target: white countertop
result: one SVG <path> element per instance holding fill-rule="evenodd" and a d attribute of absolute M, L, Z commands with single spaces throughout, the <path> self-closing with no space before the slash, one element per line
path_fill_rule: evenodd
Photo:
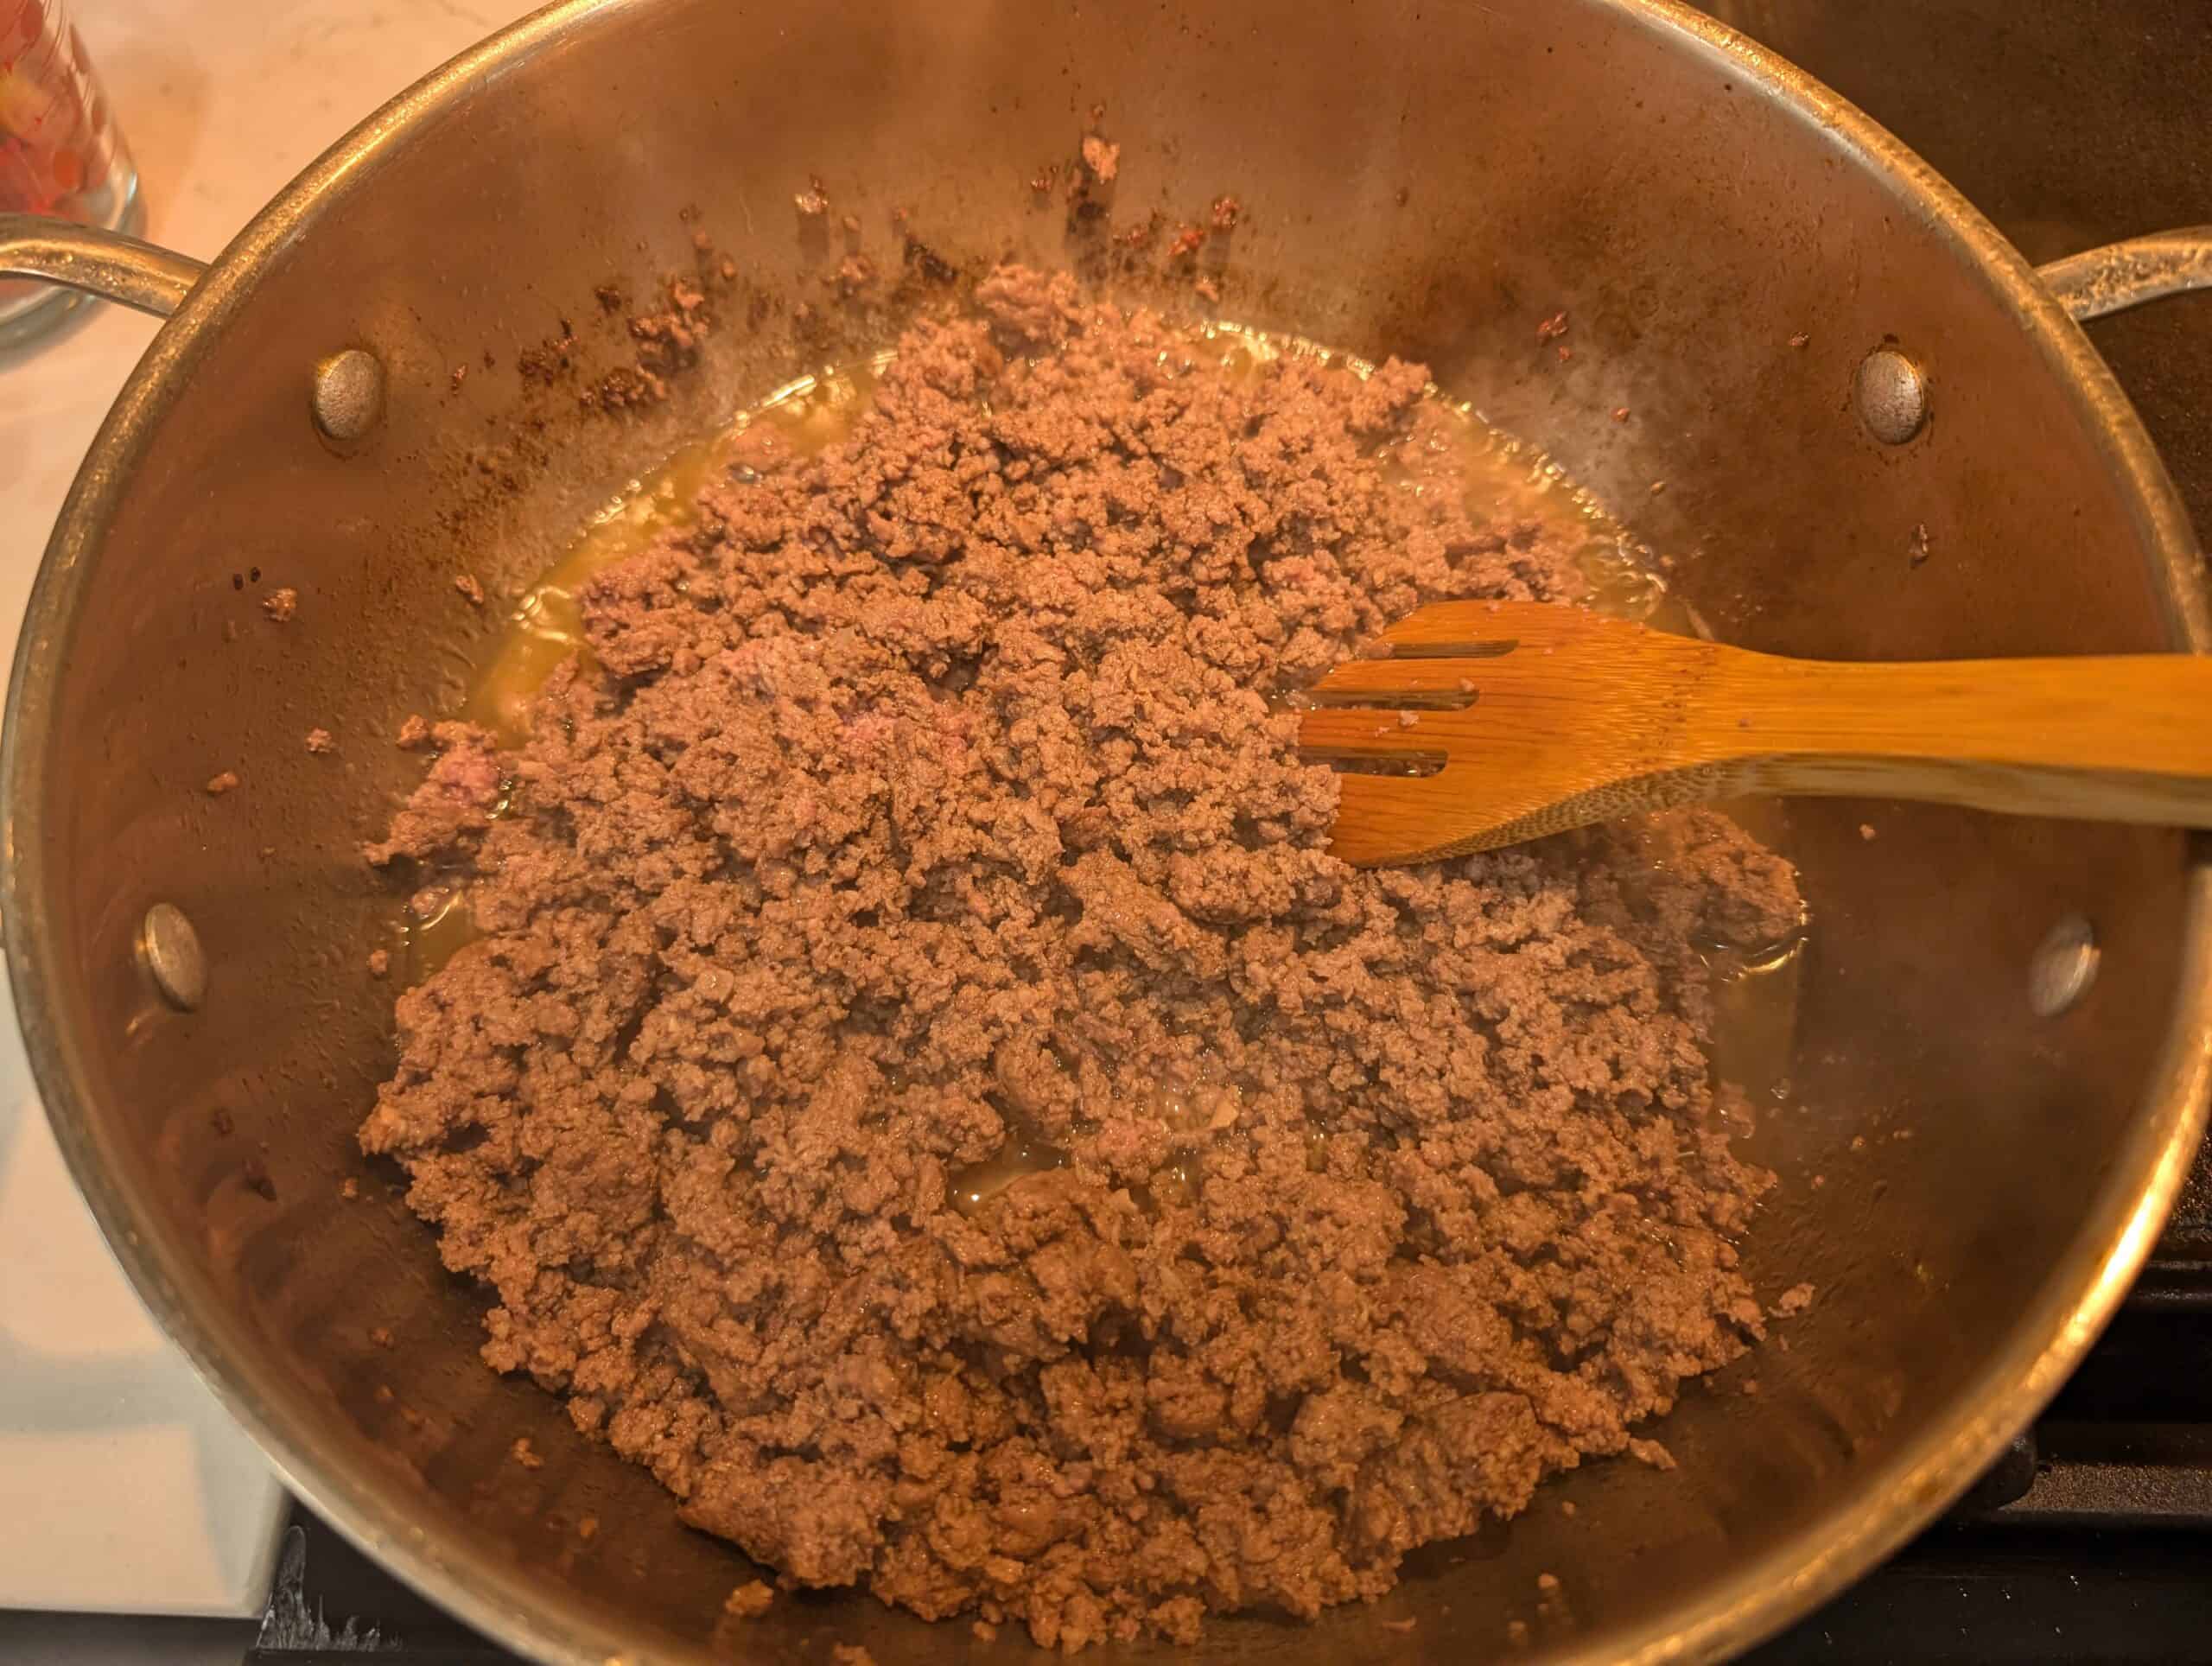
<path fill-rule="evenodd" d="M 0 1022 L 0 1606 L 208 1616 L 256 1613 L 264 1597 L 285 1497 L 270 1470 L 140 1308 L 67 1178 L 37 1102 L 12 1016 Z M 140 169 L 147 238 L 201 258 L 213 256 L 289 179 L 385 98 L 529 8 L 481 0 L 73 0 L 75 20 Z M 158 324 L 107 305 L 90 305 L 41 340 L 0 357 L 0 647 L 11 661 L 24 602 L 53 520 L 99 423 Z"/>

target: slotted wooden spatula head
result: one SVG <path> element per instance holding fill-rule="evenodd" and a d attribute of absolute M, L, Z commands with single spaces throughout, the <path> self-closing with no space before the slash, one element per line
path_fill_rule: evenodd
<path fill-rule="evenodd" d="M 2212 658 L 2177 654 L 1850 664 L 1787 658 L 1662 633 L 1570 606 L 1472 601 L 1427 607 L 1389 628 L 1372 656 L 1344 663 L 1310 690 L 1299 738 L 1304 754 L 1345 771 L 1332 851 L 1360 866 L 1417 861 L 1494 847 L 1628 813 L 1751 792 L 1908 798 L 2017 813 L 2212 828 Z"/>
<path fill-rule="evenodd" d="M 1713 645 L 1655 632 L 1577 607 L 1545 603 L 1469 601 L 1429 605 L 1387 629 L 1368 657 L 1344 662 L 1312 688 L 1299 734 L 1302 754 L 1344 772 L 1332 852 L 1359 866 L 1402 862 L 1489 849 L 1630 812 L 1719 796 L 1730 790 L 1724 765 L 1701 753 L 1684 756 L 1685 719 L 1711 669 Z"/>

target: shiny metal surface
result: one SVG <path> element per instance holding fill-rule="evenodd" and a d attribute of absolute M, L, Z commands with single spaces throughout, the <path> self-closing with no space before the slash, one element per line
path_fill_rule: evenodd
<path fill-rule="evenodd" d="M 149 909 L 142 924 L 138 948 L 147 970 L 161 995 L 176 1009 L 186 1012 L 196 1011 L 206 997 L 208 973 L 204 952 L 190 920 L 175 906 L 161 901 Z"/>
<path fill-rule="evenodd" d="M 384 410 L 385 378 L 383 366 L 375 355 L 361 348 L 349 348 L 327 357 L 315 368 L 309 406 L 317 428 L 328 438 L 347 443 L 364 439 L 381 418 Z"/>
<path fill-rule="evenodd" d="M 1720 634 L 1761 649 L 1848 658 L 2211 646 L 2189 524 L 2124 395 L 2022 257 L 1924 165 L 1829 92 L 1719 24 L 1654 0 L 1501 0 L 1440 16 L 1406 0 L 1281 8 L 1230 0 L 1179 21 L 1172 50 L 1120 17 L 960 0 L 934 8 L 851 0 L 756 18 L 713 0 L 613 0 L 546 10 L 402 95 L 298 181 L 207 271 L 118 401 L 55 531 L 19 650 L 4 745 L 6 950 L 31 1056 L 66 1155 L 146 1300 L 317 1509 L 401 1574 L 481 1629 L 548 1661 L 781 1659 L 861 1643 L 883 1663 L 965 1657 L 974 1640 L 850 1599 L 783 1604 L 736 1634 L 716 1628 L 744 1559 L 680 1528 L 655 1485 L 576 1437 L 551 1397 L 476 1362 L 480 1300 L 448 1281 L 391 1176 L 357 1157 L 352 1131 L 389 1059 L 389 991 L 365 970 L 397 906 L 354 849 L 409 773 L 382 738 L 407 711 L 452 703 L 489 626 L 452 590 L 458 551 L 493 591 L 518 588 L 607 493 L 701 426 L 804 367 L 879 342 L 890 321 L 824 308 L 830 255 L 784 207 L 817 175 L 881 266 L 900 265 L 893 208 L 938 264 L 968 272 L 1005 251 L 1082 264 L 1162 307 L 1189 308 L 1187 283 L 1132 270 L 1027 181 L 1073 149 L 1095 103 L 1123 149 L 1116 219 L 1238 194 L 1244 213 L 1218 279 L 1228 315 L 1371 353 L 1409 355 L 1627 512 Z M 1783 1178 L 1745 1253 L 1763 1283 L 1815 1282 L 1816 1307 L 1745 1370 L 1688 1396 L 1662 1430 L 1681 1468 L 1593 1465 L 1468 1559 L 1422 1558 L 1389 1606 L 1332 1613 L 1311 1628 L 1228 1621 L 1196 1653 L 1259 1660 L 1459 1659 L 1503 1653 L 1509 1621 L 1533 1626 L 1529 1658 L 1663 1661 L 1724 1653 L 1802 1612 L 1898 1542 L 1966 1485 L 2075 1363 L 2140 1263 L 2202 1125 L 2212 1000 L 2203 856 L 2181 836 L 1842 801 L 1792 806 L 1787 832 L 1816 912 L 1787 1103 L 1770 1110 L 1751 1148 Z M 610 417 L 575 396 L 633 348 L 593 291 L 691 270 L 700 232 L 739 270 L 703 361 L 659 407 Z M 1944 408 L 1911 447 L 1881 445 L 1852 409 L 1857 361 L 1885 337 L 1915 345 Z M 339 456 L 301 408 L 302 368 L 344 341 L 382 360 L 390 419 Z M 223 974 L 222 998 L 186 1015 L 159 1001 L 130 950 L 156 900 L 185 908 Z M 2071 1011 L 2035 1021 L 2019 980 L 2050 919 L 2096 920 L 2103 970 Z M 518 375 L 529 348 L 572 337 L 574 381 Z M 302 594 L 284 626 L 264 620 L 247 569 Z M 345 771 L 316 770 L 298 741 L 310 724 L 339 735 Z M 1572 360 L 1538 342 L 1537 323 L 1569 312 Z M 222 766 L 244 783 L 218 800 L 198 788 Z M 538 1470 L 508 1460 L 518 1434 L 545 1456 Z"/>
<path fill-rule="evenodd" d="M 2078 915 L 2070 915 L 2056 924 L 2037 950 L 2029 970 L 2028 988 L 2031 1008 L 2039 1018 L 2054 1018 L 2069 1010 L 2086 995 L 2097 973 L 2101 957 L 2092 923 Z"/>
<path fill-rule="evenodd" d="M 1916 436 L 1929 418 L 1929 391 L 1925 377 L 1910 356 L 1893 347 L 1878 347 L 1861 360 L 1854 377 L 1853 391 L 1860 417 L 1874 437 L 1888 445 L 1904 445 Z"/>
<path fill-rule="evenodd" d="M 2177 230 L 2091 250 L 2040 267 L 2037 275 L 2074 318 L 2083 321 L 2102 317 L 2158 299 L 2212 288 L 2212 225 Z"/>
<path fill-rule="evenodd" d="M 23 213 L 0 213 L 0 277 L 43 279 L 105 298 L 139 311 L 165 317 L 177 308 L 205 269 L 204 264 L 122 233 Z"/>

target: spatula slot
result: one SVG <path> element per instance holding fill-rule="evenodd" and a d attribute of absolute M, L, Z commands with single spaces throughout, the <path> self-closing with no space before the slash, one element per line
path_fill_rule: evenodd
<path fill-rule="evenodd" d="M 1437 710 L 1462 710 L 1475 705 L 1479 698 L 1479 690 L 1319 690 L 1305 691 L 1292 702 L 1294 708 Z"/>
<path fill-rule="evenodd" d="M 1389 654 L 1380 657 L 1393 659 L 1435 659 L 1497 658 L 1514 652 L 1520 645 L 1517 638 L 1491 640 L 1464 642 L 1388 642 Z"/>
<path fill-rule="evenodd" d="M 1432 776 L 1441 772 L 1448 760 L 1446 754 L 1433 751 L 1363 752 L 1335 748 L 1300 748 L 1297 755 L 1302 763 L 1325 765 L 1340 773 L 1414 778 Z"/>

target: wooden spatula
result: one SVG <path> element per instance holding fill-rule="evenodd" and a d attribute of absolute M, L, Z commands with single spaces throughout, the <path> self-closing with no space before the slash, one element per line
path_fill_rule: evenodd
<path fill-rule="evenodd" d="M 1624 814 L 1743 794 L 1855 795 L 1936 801 L 2016 813 L 2197 827 L 2212 826 L 2212 658 L 2179 654 L 1940 662 L 1841 663 L 1788 659 L 1664 633 L 1572 607 L 1472 601 L 1427 606 L 1383 633 L 1389 655 L 1346 661 L 1313 688 L 1299 738 L 1305 754 L 1345 768 L 1332 852 L 1360 866 L 1406 862 L 1503 845 Z"/>

